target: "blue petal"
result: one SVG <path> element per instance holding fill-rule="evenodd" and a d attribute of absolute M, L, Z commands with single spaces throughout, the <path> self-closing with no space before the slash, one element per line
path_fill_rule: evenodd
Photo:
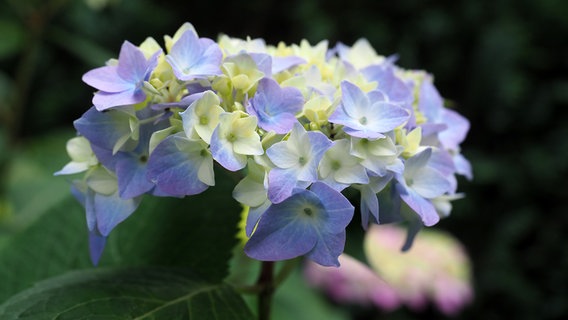
<path fill-rule="evenodd" d="M 154 187 L 154 183 L 147 179 L 147 167 L 146 163 L 141 161 L 139 157 L 135 154 L 128 153 L 120 153 L 115 156 L 119 158 L 116 164 L 116 175 L 118 179 L 119 194 L 124 199 L 129 199 L 143 194 L 149 191 Z"/>
<path fill-rule="evenodd" d="M 314 193 L 319 200 L 323 204 L 326 213 L 325 218 L 325 223 L 322 229 L 326 232 L 335 234 L 344 231 L 347 226 L 353 217 L 354 211 L 353 205 L 339 192 L 321 182 L 316 182 L 310 187 L 310 191 Z"/>
<path fill-rule="evenodd" d="M 131 135 L 130 119 L 131 115 L 125 112 L 118 110 L 110 110 L 106 112 L 98 112 L 94 107 L 92 107 L 87 111 L 78 119 L 73 123 L 77 131 L 88 140 L 92 144 L 108 150 L 113 150 L 114 146 L 118 140 L 126 135 Z"/>
<path fill-rule="evenodd" d="M 102 111 L 106 110 L 110 108 L 131 105 L 136 104 L 142 102 L 146 99 L 146 95 L 142 89 L 133 88 L 128 90 L 116 93 L 109 93 L 101 91 L 97 92 L 94 96 L 92 101 L 97 110 Z"/>
<path fill-rule="evenodd" d="M 226 141 L 221 139 L 219 135 L 219 125 L 214 131 L 211 138 L 210 150 L 213 157 L 217 162 L 225 168 L 231 171 L 237 171 L 244 168 L 247 162 L 247 157 L 243 155 L 236 154 L 233 150 L 232 144 Z"/>
<path fill-rule="evenodd" d="M 332 266 L 339 267 L 339 263 L 338 258 L 343 252 L 346 238 L 346 233 L 347 232 L 343 231 L 337 234 L 326 234 L 319 237 L 317 242 L 315 246 L 306 256 L 310 259 L 319 264 L 323 266 Z"/>
<path fill-rule="evenodd" d="M 298 181 L 293 171 L 284 169 L 277 168 L 273 168 L 269 173 L 268 180 L 268 197 L 272 203 L 279 203 L 290 197 L 293 191 L 294 187 L 296 187 Z"/>
<path fill-rule="evenodd" d="M 102 236 L 108 236 L 113 229 L 120 223 L 130 216 L 137 208 L 141 202 L 141 198 L 137 198 L 125 200 L 119 197 L 117 193 L 108 196 L 99 194 L 94 194 L 94 207 L 96 218 L 97 229 Z"/>
<path fill-rule="evenodd" d="M 399 183 L 396 184 L 396 189 L 399 194 L 401 198 L 412 210 L 416 212 L 421 219 L 424 225 L 429 226 L 435 225 L 440 219 L 440 218 L 432 203 L 428 200 L 423 198 L 416 192 L 409 188 L 405 188 Z"/>
<path fill-rule="evenodd" d="M 102 91 L 111 93 L 116 92 L 121 92 L 129 90 L 135 88 L 135 84 L 129 82 L 123 79 L 118 75 L 117 70 L 117 66 L 104 66 L 92 70 L 88 72 L 83 75 L 82 80 L 89 85 L 97 89 Z"/>
<path fill-rule="evenodd" d="M 300 194 L 296 194 L 283 203 L 271 205 L 263 215 L 258 225 L 256 230 L 245 246 L 245 253 L 249 256 L 255 259 L 269 261 L 274 261 L 294 258 L 305 254 L 314 248 L 318 240 L 317 232 L 310 219 L 299 216 L 298 211 L 303 209 L 305 198 Z"/>
<path fill-rule="evenodd" d="M 106 237 L 100 235 L 95 232 L 89 232 L 89 248 L 91 261 L 95 266 L 99 264 L 98 263 L 103 252 L 106 242 Z"/>
<path fill-rule="evenodd" d="M 212 161 L 210 156 L 206 160 L 200 153 L 202 145 L 198 142 L 189 140 L 180 136 L 170 136 L 161 142 L 154 150 L 149 159 L 147 175 L 148 179 L 152 181 L 163 191 L 169 194 L 176 196 L 192 195 L 200 193 L 207 189 L 208 185 L 199 180 L 198 175 L 199 169 L 203 161 Z"/>

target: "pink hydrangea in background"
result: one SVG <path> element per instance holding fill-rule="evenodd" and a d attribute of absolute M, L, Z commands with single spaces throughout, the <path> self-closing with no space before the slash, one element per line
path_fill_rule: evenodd
<path fill-rule="evenodd" d="M 439 231 L 424 230 L 417 236 L 411 249 L 404 253 L 400 249 L 406 239 L 406 230 L 390 225 L 371 225 L 367 234 L 364 245 L 365 253 L 369 266 L 345 254 L 341 255 L 339 259 L 341 264 L 340 268 L 331 268 L 323 267 L 312 262 L 306 263 L 305 276 L 310 284 L 323 290 L 336 302 L 363 305 L 373 305 L 386 311 L 391 311 L 403 305 L 415 311 L 422 311 L 430 300 L 442 314 L 451 316 L 457 314 L 472 301 L 474 295 L 471 283 L 471 268 L 469 259 L 462 245 L 452 237 Z"/>

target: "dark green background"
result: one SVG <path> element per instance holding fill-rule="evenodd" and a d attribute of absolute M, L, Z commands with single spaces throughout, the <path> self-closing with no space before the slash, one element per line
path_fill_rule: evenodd
<path fill-rule="evenodd" d="M 15 154 L 37 139 L 54 132 L 66 130 L 71 134 L 71 122 L 89 108 L 92 89 L 80 81 L 82 73 L 117 55 L 122 41 L 141 42 L 149 35 L 161 41 L 163 34 L 172 34 L 185 21 L 192 22 L 201 36 L 216 38 L 220 32 L 239 37 L 261 37 L 271 44 L 283 41 L 296 44 L 304 37 L 312 43 L 328 38 L 332 46 L 338 41 L 351 44 L 360 37 L 366 37 L 381 55 L 399 54 L 399 66 L 427 70 L 435 75 L 435 82 L 443 96 L 451 101 L 454 108 L 470 120 L 472 127 L 462 151 L 473 164 L 475 178 L 472 183 L 460 178 L 460 188 L 468 197 L 456 202 L 452 217 L 440 223 L 438 228 L 447 229 L 464 243 L 473 260 L 476 300 L 458 317 L 464 319 L 554 319 L 568 316 L 568 119 L 568 2 L 560 0 L 432 1 L 409 0 L 393 1 L 354 0 L 272 1 L 263 0 L 233 1 L 225 4 L 212 1 L 121 1 L 110 1 L 110 5 L 100 10 L 89 9 L 83 1 L 35 1 L 3 0 L 0 4 L 0 170 L 6 171 Z M 433 309 L 421 314 L 401 310 L 391 315 L 383 314 L 376 317 L 397 319 L 443 317 Z M 352 308 L 354 318 L 375 318 L 373 310 Z M 6 193 L 5 181 L 0 183 L 0 192 Z M 64 154 L 64 145 L 56 145 L 60 152 Z M 37 162 L 49 161 L 38 156 Z"/>

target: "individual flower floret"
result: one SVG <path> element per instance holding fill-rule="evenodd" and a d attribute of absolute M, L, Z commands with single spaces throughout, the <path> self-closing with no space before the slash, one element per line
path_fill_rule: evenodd
<path fill-rule="evenodd" d="M 325 153 L 319 165 L 319 174 L 324 182 L 336 190 L 340 191 L 352 184 L 365 184 L 369 182 L 369 179 L 366 170 L 361 164 L 361 159 L 350 154 L 350 143 L 347 139 L 335 140 L 332 145 Z"/>
<path fill-rule="evenodd" d="M 209 144 L 214 130 L 219 121 L 219 116 L 224 110 L 220 105 L 219 97 L 212 91 L 206 91 L 200 98 L 192 103 L 184 112 L 180 113 L 183 123 L 184 130 L 187 137 L 192 137 L 194 130 L 202 140 Z"/>
<path fill-rule="evenodd" d="M 402 108 L 398 106 L 383 100 L 381 94 L 377 92 L 367 95 L 357 86 L 344 80 L 341 84 L 342 99 L 341 103 L 329 118 L 329 122 L 344 125 L 343 131 L 352 136 L 362 138 L 375 139 L 384 137 L 383 133 L 390 131 L 403 124 L 409 117 L 408 112 Z"/>
<path fill-rule="evenodd" d="M 179 80 L 186 81 L 203 78 L 221 73 L 220 66 L 222 58 L 222 52 L 216 43 L 210 39 L 204 38 L 198 38 L 196 33 L 191 30 L 187 30 L 183 34 L 173 45 L 171 50 L 165 58 L 171 66 L 175 75 Z"/>
<path fill-rule="evenodd" d="M 122 199 L 119 195 L 119 191 L 117 179 L 114 175 L 104 168 L 100 166 L 88 174 L 84 181 L 75 181 L 72 190 L 74 195 L 85 208 L 86 212 L 87 224 L 90 234 L 89 238 L 90 256 L 93 264 L 97 265 L 102 253 L 106 242 L 106 238 L 115 227 L 127 218 L 136 210 L 140 203 L 141 198 Z"/>
<path fill-rule="evenodd" d="M 258 260 L 273 261 L 289 259 L 304 255 L 310 259 L 324 266 L 339 266 L 338 256 L 343 252 L 345 240 L 345 229 L 353 216 L 354 208 L 344 196 L 321 182 L 313 183 L 309 190 L 303 189 L 294 189 L 293 194 L 284 201 L 278 204 L 272 204 L 262 216 L 255 231 L 245 246 L 245 251 L 247 255 Z"/>
<path fill-rule="evenodd" d="M 318 180 L 317 168 L 322 157 L 325 152 L 331 145 L 331 141 L 324 135 L 320 132 L 312 131 L 307 132 L 299 122 L 296 122 L 290 134 L 288 140 L 276 143 L 267 149 L 266 153 L 276 167 L 270 170 L 269 175 L 268 195 L 270 200 L 274 203 L 278 203 L 290 196 L 294 188 L 305 188 L 311 183 Z"/>
<path fill-rule="evenodd" d="M 279 134 L 284 134 L 289 132 L 297 121 L 295 115 L 301 111 L 304 103 L 304 98 L 302 94 L 298 89 L 291 87 L 280 87 L 276 81 L 268 78 L 263 78 L 259 83 L 257 90 L 246 109 L 248 113 L 257 117 L 259 127 L 267 131 L 273 131 Z"/>
<path fill-rule="evenodd" d="M 158 63 L 158 56 L 162 51 L 155 52 L 148 61 L 141 50 L 126 40 L 121 48 L 117 65 L 110 65 L 92 70 L 83 75 L 83 81 L 89 85 L 99 90 L 93 98 L 93 103 L 98 111 L 102 111 L 114 107 L 126 105 L 130 105 L 142 102 L 147 98 L 143 88 L 144 81 L 148 80 L 151 73 Z"/>
<path fill-rule="evenodd" d="M 432 148 L 427 149 L 406 160 L 404 174 L 396 174 L 396 189 L 402 199 L 410 208 L 416 212 L 421 219 L 423 224 L 430 227 L 439 221 L 440 217 L 430 199 L 438 197 L 450 191 L 451 189 L 451 183 L 441 172 L 428 165 L 432 155 Z"/>
<path fill-rule="evenodd" d="M 57 175 L 64 175 L 77 173 L 86 171 L 92 166 L 96 165 L 98 161 L 91 148 L 89 141 L 84 137 L 79 137 L 71 138 L 67 143 L 66 149 L 72 161 L 59 171 L 54 174 Z"/>
<path fill-rule="evenodd" d="M 225 112 L 219 115 L 219 123 L 212 135 L 210 148 L 214 159 L 225 168 L 231 171 L 236 171 L 245 167 L 247 162 L 247 155 L 262 155 L 264 151 L 258 134 L 255 130 L 257 126 L 257 118 L 253 116 L 248 116 L 241 112 L 238 111 L 230 113 Z"/>
<path fill-rule="evenodd" d="M 213 160 L 206 144 L 201 140 L 189 140 L 183 132 L 176 135 L 170 136 L 161 142 L 153 151 L 148 161 L 147 178 L 151 181 L 156 184 L 159 189 L 173 196 L 181 196 L 197 194 L 202 192 L 215 184 L 213 166 Z"/>

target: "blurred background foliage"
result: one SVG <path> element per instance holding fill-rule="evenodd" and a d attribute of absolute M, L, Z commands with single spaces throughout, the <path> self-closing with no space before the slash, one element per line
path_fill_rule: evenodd
<path fill-rule="evenodd" d="M 92 89 L 81 82 L 82 74 L 116 56 L 124 39 L 139 45 L 148 35 L 160 40 L 164 34 L 173 34 L 184 21 L 192 22 L 201 36 L 216 38 L 220 32 L 237 37 L 265 38 L 268 44 L 297 43 L 304 37 L 313 44 L 328 38 L 331 46 L 340 41 L 350 45 L 361 36 L 367 38 L 380 55 L 399 54 L 399 66 L 427 70 L 435 75 L 435 84 L 455 109 L 471 121 L 471 130 L 462 151 L 473 164 L 475 180 L 460 180 L 460 188 L 468 197 L 455 203 L 452 217 L 436 226 L 452 233 L 464 243 L 472 258 L 476 301 L 458 316 L 462 319 L 556 319 L 568 316 L 568 75 L 568 2 L 560 0 L 425 1 L 421 0 L 380 1 L 370 0 L 298 0 L 280 1 L 256 0 L 221 3 L 213 1 L 90 0 L 80 1 L 50 0 L 1 0 L 0 7 L 0 175 L 0 243 L 41 215 L 41 207 L 68 191 L 64 180 L 50 175 L 66 163 L 65 140 L 73 136 L 72 122 L 90 107 Z M 433 309 L 418 314 L 404 309 L 389 315 L 373 309 L 352 307 L 346 310 L 356 319 L 413 319 L 443 317 Z M 301 281 L 293 280 L 294 290 L 302 288 Z M 322 300 L 312 306 L 322 309 Z"/>

